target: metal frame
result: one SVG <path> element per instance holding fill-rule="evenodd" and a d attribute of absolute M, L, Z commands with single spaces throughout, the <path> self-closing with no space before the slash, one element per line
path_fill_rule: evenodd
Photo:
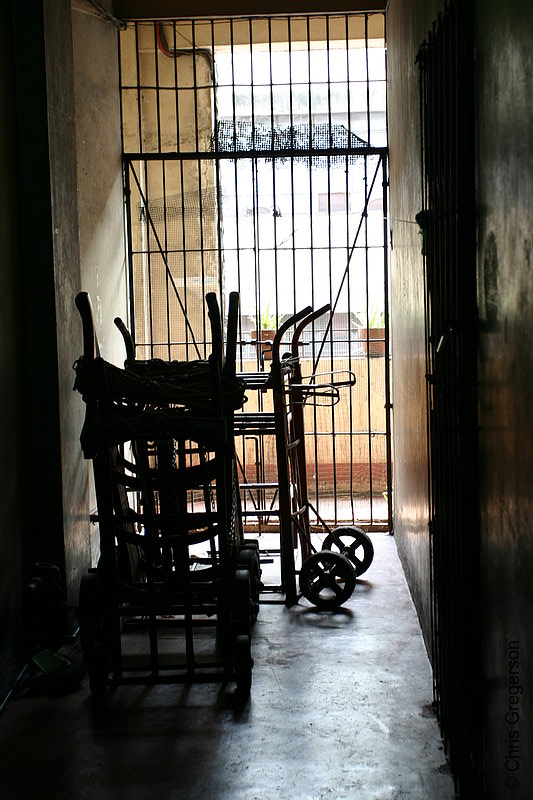
<path fill-rule="evenodd" d="M 479 574 L 480 558 L 478 476 L 476 243 L 475 216 L 474 129 L 474 55 L 472 31 L 473 19 L 471 3 L 448 2 L 419 52 L 422 187 L 423 209 L 417 218 L 422 232 L 425 275 L 426 347 L 427 384 L 432 616 L 432 656 L 435 706 L 460 797 L 478 796 L 482 780 L 476 773 L 481 744 L 479 725 L 482 717 L 480 632 L 481 626 Z"/>
<path fill-rule="evenodd" d="M 137 100 L 137 132 L 124 140 L 124 181 L 127 212 L 131 331 L 144 356 L 203 358 L 209 349 L 209 333 L 205 317 L 189 322 L 191 281 L 201 279 L 201 296 L 214 287 L 206 285 L 206 279 L 217 280 L 220 301 L 225 302 L 224 265 L 229 256 L 224 241 L 224 227 L 228 228 L 226 190 L 232 188 L 231 213 L 235 218 L 235 289 L 241 293 L 246 257 L 250 253 L 255 277 L 255 315 L 258 319 L 264 294 L 260 266 L 261 254 L 267 252 L 274 274 L 274 311 L 296 311 L 305 304 L 297 296 L 297 273 L 303 250 L 294 243 L 283 251 L 280 223 L 275 217 L 281 190 L 277 172 L 279 164 L 287 165 L 291 202 L 286 213 L 293 232 L 300 212 L 297 168 L 300 163 L 323 166 L 328 205 L 326 245 L 321 244 L 313 195 L 318 179 L 312 168 L 307 168 L 308 182 L 302 195 L 310 225 L 308 251 L 312 306 L 327 298 L 314 297 L 316 277 L 324 259 L 329 263 L 329 301 L 335 306 L 342 294 L 350 309 L 355 305 L 350 269 L 357 260 L 364 273 L 365 290 L 358 307 L 368 318 L 370 307 L 369 283 L 370 255 L 375 250 L 369 225 L 369 200 L 376 198 L 384 205 L 380 248 L 383 253 L 383 295 L 385 318 L 383 381 L 384 423 L 376 427 L 371 406 L 371 375 L 379 363 L 366 358 L 366 421 L 360 430 L 354 426 L 355 405 L 349 393 L 347 421 L 340 420 L 332 407 L 327 435 L 320 430 L 316 408 L 306 436 L 317 468 L 310 488 L 318 508 L 323 496 L 320 454 L 322 436 L 330 437 L 332 474 L 330 493 L 333 497 L 332 521 L 337 522 L 339 476 L 336 472 L 343 440 L 349 441 L 349 476 L 345 491 L 349 499 L 351 521 L 392 531 L 392 467 L 388 290 L 387 171 L 387 147 L 370 145 L 375 135 L 371 98 L 372 81 L 368 46 L 373 14 L 296 18 L 307 38 L 308 81 L 297 89 L 307 97 L 306 119 L 312 120 L 315 104 L 310 45 L 317 25 L 324 30 L 327 74 L 319 89 L 327 96 L 327 122 L 308 125 L 308 145 L 289 146 L 276 134 L 275 93 L 281 90 L 273 77 L 280 24 L 287 29 L 289 126 L 292 143 L 298 132 L 297 93 L 290 55 L 303 45 L 290 37 L 295 23 L 292 18 L 260 18 L 217 20 L 134 23 L 127 33 L 135 43 L 135 70 L 120 74 L 123 108 L 132 94 Z M 222 25 L 231 54 L 242 48 L 242 36 L 248 34 L 252 147 L 239 148 L 235 89 L 240 79 L 232 65 L 229 85 L 217 85 L 214 63 Z M 358 211 L 346 209 L 344 245 L 332 244 L 333 230 L 330 201 L 333 171 L 338 164 L 345 172 L 344 188 L 348 197 L 350 171 L 355 163 L 362 165 L 364 198 Z M 335 55 L 331 31 L 345 30 L 347 116 L 345 141 L 335 140 L 333 93 L 339 89 L 329 66 Z M 349 367 L 359 356 L 354 354 L 361 345 L 348 317 L 343 335 L 331 328 L 325 332 L 313 326 L 310 344 L 314 370 L 320 352 L 333 371 L 334 347 L 345 347 Z M 143 253 L 147 274 L 145 331 L 136 330 L 135 262 L 142 256 L 134 235 L 134 197 L 140 198 L 147 233 Z M 354 501 L 359 486 L 354 476 L 358 441 L 364 441 L 368 454 L 369 514 L 361 519 Z M 185 178 L 193 170 L 197 175 L 196 205 L 198 242 L 196 249 L 187 246 L 187 184 Z M 166 339 L 157 340 L 153 310 L 157 263 L 163 262 Z M 242 221 L 246 214 L 239 169 L 249 170 L 253 191 L 250 225 L 253 229 L 253 247 L 245 249 Z M 350 51 L 347 45 L 354 19 L 363 28 L 366 46 L 361 74 L 354 76 Z M 262 231 L 260 181 L 269 180 L 273 207 L 272 242 L 267 248 Z M 214 135 L 209 146 L 201 139 L 198 121 L 202 98 L 211 92 Z M 379 479 L 389 499 L 386 518 L 374 510 L 379 458 L 385 462 L 386 476 Z M 254 31 L 263 26 L 266 75 L 254 75 Z M 282 308 L 280 277 L 287 262 L 281 258 L 292 260 L 292 296 L 289 309 Z M 179 103 L 194 103 L 194 135 L 185 141 Z M 149 32 L 154 54 L 149 56 L 151 81 L 144 81 L 139 42 Z M 355 129 L 354 95 L 357 79 L 366 97 L 365 120 Z M 165 118 L 171 93 L 175 103 L 175 146 L 168 146 Z M 187 324 L 180 339 L 172 338 L 172 304 L 177 303 Z M 239 322 L 239 368 L 250 349 L 242 315 Z M 259 92 L 267 98 L 270 111 L 262 129 L 266 134 L 259 140 Z M 169 218 L 170 206 L 166 193 L 170 184 L 178 186 L 177 221 Z M 152 102 L 152 135 L 148 143 L 141 105 Z M 184 87 L 178 61 L 187 58 L 193 79 Z M 150 192 L 154 173 L 165 201 L 158 206 Z M 233 127 L 233 146 L 217 134 L 224 122 Z M 223 116 L 220 97 L 224 89 L 232 98 L 232 109 Z M 343 252 L 346 268 L 339 286 L 335 261 Z M 203 223 L 211 209 L 216 242 Z M 188 25 L 188 46 L 180 46 L 182 25 Z M 164 58 L 172 65 L 172 80 L 163 75 Z M 170 225 L 181 227 L 176 236 L 182 244 L 171 241 Z M 385 457 L 376 457 L 378 440 L 384 442 Z M 208 274 L 210 258 L 218 264 L 215 277 Z M 201 263 L 199 277 L 192 274 L 195 258 Z M 180 284 L 176 279 L 176 260 L 180 261 Z M 233 173 L 231 188 L 222 173 Z M 206 169 L 212 177 L 211 185 L 205 180 Z"/>

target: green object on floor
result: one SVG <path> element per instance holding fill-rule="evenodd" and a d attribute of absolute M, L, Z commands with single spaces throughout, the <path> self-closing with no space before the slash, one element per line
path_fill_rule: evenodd
<path fill-rule="evenodd" d="M 36 693 L 52 691 L 56 692 L 70 689 L 80 683 L 84 677 L 86 670 L 82 664 L 73 663 L 71 659 L 49 649 L 44 649 L 36 654 L 30 659 L 34 674 L 29 680 L 29 687 L 32 692 Z"/>
<path fill-rule="evenodd" d="M 46 675 L 51 675 L 60 671 L 65 670 L 65 668 L 71 666 L 72 662 L 68 659 L 49 649 L 44 649 L 32 657 L 32 661 L 39 670 Z"/>

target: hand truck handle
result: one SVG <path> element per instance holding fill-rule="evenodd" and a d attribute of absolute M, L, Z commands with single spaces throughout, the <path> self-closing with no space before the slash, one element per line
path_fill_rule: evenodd
<path fill-rule="evenodd" d="M 318 318 L 331 309 L 331 305 L 328 303 L 323 306 L 316 311 L 312 312 L 305 317 L 296 328 L 292 341 L 292 357 L 298 357 L 298 353 L 299 341 L 301 333 L 311 322 Z"/>
<path fill-rule="evenodd" d="M 120 332 L 123 338 L 126 352 L 126 361 L 135 361 L 135 345 L 131 333 L 123 321 L 120 317 L 114 317 L 114 323 Z"/>
<path fill-rule="evenodd" d="M 272 345 L 272 359 L 278 366 L 280 362 L 279 353 L 282 339 L 288 329 L 303 318 L 308 316 L 312 311 L 312 306 L 307 306 L 299 312 L 288 318 L 277 330 Z"/>
<path fill-rule="evenodd" d="M 81 317 L 82 323 L 84 356 L 90 359 L 94 359 L 95 355 L 100 356 L 99 347 L 94 327 L 91 301 L 88 292 L 79 292 L 75 298 L 75 303 Z"/>

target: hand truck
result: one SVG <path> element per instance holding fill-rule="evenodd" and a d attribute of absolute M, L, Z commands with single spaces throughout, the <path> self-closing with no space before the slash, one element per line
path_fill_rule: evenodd
<path fill-rule="evenodd" d="M 130 362 L 135 349 L 127 343 L 127 368 L 119 369 L 100 358 L 88 294 L 80 293 L 75 299 L 83 324 L 84 353 L 76 363 L 76 387 L 86 403 L 85 421 L 80 439 L 84 455 L 93 462 L 101 552 L 97 566 L 82 577 L 79 600 L 80 638 L 89 674 L 90 689 L 95 699 L 102 699 L 109 684 L 207 680 L 236 681 L 238 695 L 248 696 L 252 680 L 251 629 L 257 611 L 252 598 L 250 564 L 258 562 L 256 549 L 242 540 L 231 421 L 233 410 L 243 402 L 242 384 L 231 378 L 234 368 L 222 359 L 220 315 L 212 297 L 208 301 L 214 341 L 213 353 L 207 361 L 190 363 Z M 138 622 L 148 631 L 149 653 L 145 660 L 123 650 L 124 629 Z M 183 630 L 185 655 L 174 656 L 162 651 L 159 633 L 170 624 Z M 211 625 L 217 631 L 215 653 L 204 658 L 194 633 Z M 210 553 L 206 560 L 196 557 L 191 550 L 201 542 L 210 542 Z M 200 511 L 190 499 L 194 492 L 202 494 L 205 501 Z M 232 298 L 233 314 L 239 299 Z"/>
<path fill-rule="evenodd" d="M 287 606 L 294 605 L 302 594 L 315 605 L 324 608 L 336 608 L 350 597 L 355 586 L 356 577 L 365 573 L 373 559 L 372 541 L 362 529 L 348 525 L 331 529 L 320 516 L 308 499 L 303 406 L 308 399 L 323 396 L 334 402 L 338 399 L 340 386 L 353 386 L 356 377 L 350 372 L 348 380 L 317 384 L 315 375 L 303 383 L 299 350 L 302 333 L 307 326 L 331 309 L 329 304 L 314 312 L 309 306 L 287 320 L 279 328 L 273 341 L 271 369 L 267 388 L 273 392 L 273 412 L 235 414 L 235 435 L 275 436 L 276 446 L 277 482 L 273 484 L 241 483 L 241 489 L 276 487 L 279 508 L 252 509 L 250 516 L 279 516 L 280 544 L 281 586 Z M 312 543 L 309 510 L 313 512 L 327 534 L 319 552 Z M 281 356 L 280 352 L 283 336 L 295 325 L 290 352 Z M 247 387 L 254 386 L 255 376 L 248 384 L 245 372 L 243 378 Z M 298 549 L 301 566 L 298 571 L 295 553 Z M 299 575 L 299 595 L 296 586 L 296 575 Z"/>

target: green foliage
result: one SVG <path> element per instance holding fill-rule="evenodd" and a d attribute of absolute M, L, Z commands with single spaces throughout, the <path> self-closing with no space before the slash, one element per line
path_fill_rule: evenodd
<path fill-rule="evenodd" d="M 259 318 L 261 330 L 276 330 L 278 326 L 279 322 L 278 316 L 270 312 L 270 304 L 267 304 L 266 309 L 259 314 Z M 256 318 L 255 314 L 250 314 L 250 318 L 255 322 Z"/>
<path fill-rule="evenodd" d="M 362 322 L 362 327 L 375 328 L 384 328 L 385 324 L 385 315 L 383 310 L 377 307 L 373 307 L 368 310 L 368 325 L 364 325 L 367 318 L 366 310 L 362 312 L 358 315 Z"/>

